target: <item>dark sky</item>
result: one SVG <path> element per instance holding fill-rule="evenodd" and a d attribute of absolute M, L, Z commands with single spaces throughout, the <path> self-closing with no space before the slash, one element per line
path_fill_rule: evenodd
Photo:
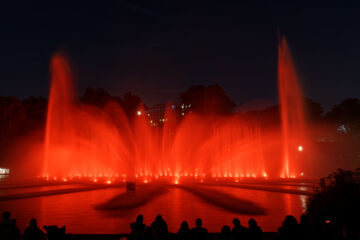
<path fill-rule="evenodd" d="M 304 90 L 304 95 L 320 102 L 326 109 L 347 97 L 360 97 L 360 5 L 355 3 L 340 1 L 328 3 L 315 3 L 315 1 L 202 1 L 170 0 L 164 1 L 148 0 L 142 1 L 118 0 L 80 1 L 54 1 L 27 1 L 8 4 L 1 3 L 0 10 L 0 95 L 13 95 L 23 98 L 33 95 L 47 97 L 49 82 L 48 66 L 51 55 L 59 49 L 63 49 L 69 57 L 77 83 L 79 95 L 87 86 L 102 87 L 114 95 L 120 95 L 127 91 L 135 92 L 148 104 L 164 103 L 169 100 L 176 100 L 176 96 L 193 84 L 220 84 L 238 105 L 257 99 L 276 100 L 277 92 L 276 80 L 277 62 L 277 28 L 287 37 Z"/>

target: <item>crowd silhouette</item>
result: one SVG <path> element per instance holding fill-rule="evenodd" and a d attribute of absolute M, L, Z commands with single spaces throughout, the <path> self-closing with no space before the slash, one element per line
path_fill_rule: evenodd
<path fill-rule="evenodd" d="M 333 230 L 331 223 L 327 221 L 321 230 L 316 231 L 308 220 L 308 216 L 304 214 L 300 218 L 300 223 L 298 223 L 295 217 L 290 215 L 286 216 L 282 224 L 278 229 L 278 234 L 270 236 L 264 236 L 263 232 L 254 219 L 250 218 L 248 222 L 248 227 L 243 226 L 238 218 L 232 219 L 233 227 L 226 225 L 223 226 L 220 233 L 213 233 L 209 234 L 207 229 L 202 226 L 202 219 L 198 218 L 195 221 L 195 227 L 190 230 L 188 222 L 183 221 L 177 233 L 169 233 L 167 224 L 161 215 L 157 216 L 150 226 L 145 226 L 143 215 L 138 215 L 134 223 L 130 223 L 131 233 L 126 236 L 127 240 L 208 240 L 212 239 L 217 240 L 255 240 L 268 239 L 291 240 L 333 239 L 343 239 L 345 240 L 360 239 L 358 234 L 352 235 L 348 233 L 346 227 L 340 233 Z M 8 211 L 2 213 L 2 220 L 0 224 L 0 240 L 18 240 L 22 239 L 27 240 L 72 240 L 74 235 L 69 234 L 65 235 L 65 227 L 59 228 L 56 226 L 43 226 L 44 231 L 38 227 L 36 219 L 31 219 L 28 226 L 22 236 L 16 224 L 16 219 L 11 219 L 11 215 Z"/>

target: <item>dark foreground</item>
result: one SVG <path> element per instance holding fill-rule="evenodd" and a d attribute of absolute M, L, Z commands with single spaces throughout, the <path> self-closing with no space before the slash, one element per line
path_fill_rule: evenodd
<path fill-rule="evenodd" d="M 126 239 L 130 238 L 130 234 L 72 234 L 74 235 L 69 235 L 68 234 L 67 239 L 76 240 L 113 240 Z M 263 235 L 262 239 L 265 240 L 269 240 L 278 239 L 279 237 L 279 233 L 275 232 L 264 232 Z M 215 239 L 220 239 L 220 234 L 222 233 L 209 233 L 208 235 L 208 239 L 210 240 Z M 169 233 L 168 238 L 168 240 L 178 240 L 177 234 L 173 233 Z"/>

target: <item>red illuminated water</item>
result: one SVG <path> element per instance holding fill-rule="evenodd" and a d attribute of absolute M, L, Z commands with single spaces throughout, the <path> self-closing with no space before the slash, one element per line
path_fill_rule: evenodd
<path fill-rule="evenodd" d="M 134 176 L 172 176 L 176 178 L 183 176 L 203 176 L 207 175 L 237 177 L 263 177 L 267 175 L 263 154 L 262 132 L 260 128 L 246 126 L 237 116 L 227 117 L 204 117 L 194 114 L 189 114 L 180 121 L 176 120 L 175 113 L 170 107 L 166 110 L 163 127 L 150 127 L 146 113 L 135 117 L 133 121 L 129 122 L 120 106 L 114 102 L 110 103 L 103 109 L 80 104 L 75 101 L 74 94 L 69 67 L 64 57 L 55 54 L 51 63 L 52 80 L 49 100 L 45 142 L 43 176 L 91 176 L 96 177 L 121 175 Z M 145 113 L 145 109 L 139 106 L 139 111 Z"/>
<path fill-rule="evenodd" d="M 37 218 L 40 227 L 44 225 L 51 225 L 66 226 L 67 233 L 84 233 L 88 234 L 103 233 L 130 233 L 130 223 L 134 221 L 138 214 L 143 214 L 147 225 L 150 225 L 158 214 L 162 214 L 167 223 L 171 232 L 176 232 L 183 220 L 188 221 L 190 227 L 194 227 L 195 219 L 199 217 L 203 218 L 203 225 L 211 232 L 220 232 L 222 225 L 232 225 L 232 219 L 238 217 L 244 226 L 247 226 L 247 222 L 250 217 L 255 218 L 264 231 L 277 231 L 286 215 L 291 214 L 298 218 L 305 210 L 306 196 L 279 192 L 262 191 L 224 186 L 217 186 L 210 188 L 238 198 L 253 202 L 266 209 L 267 215 L 240 214 L 225 210 L 219 207 L 204 201 L 200 198 L 180 188 L 169 188 L 164 194 L 160 195 L 144 205 L 128 210 L 99 211 L 94 208 L 97 204 L 105 202 L 114 197 L 125 192 L 125 188 L 107 188 L 90 191 L 30 198 L 1 201 L 0 211 L 11 210 L 12 217 L 17 219 L 17 224 L 22 232 L 26 227 L 30 219 Z M 52 190 L 56 187 L 38 187 L 30 189 L 35 192 Z M 0 195 L 8 195 L 11 190 L 0 190 Z M 62 187 L 57 186 L 58 189 L 70 188 L 79 186 L 70 185 Z M 28 192 L 28 189 L 19 189 L 17 193 L 24 191 Z"/>
<path fill-rule="evenodd" d="M 302 166 L 300 161 L 295 156 L 294 152 L 301 151 L 303 150 L 303 146 L 306 146 L 306 137 L 305 130 L 306 132 L 304 112 L 303 98 L 297 75 L 285 37 L 281 37 L 278 49 L 278 80 L 280 107 L 281 111 L 282 129 L 283 160 L 283 164 L 281 176 L 286 177 L 296 176 L 301 170 Z"/>
<path fill-rule="evenodd" d="M 265 231 L 276 231 L 287 214 L 298 216 L 305 210 L 306 198 L 305 193 L 298 194 L 298 190 L 304 191 L 303 186 L 279 186 L 288 192 L 277 192 L 273 189 L 263 189 L 264 180 L 254 187 L 245 186 L 247 181 L 252 181 L 256 178 L 290 178 L 298 176 L 304 169 L 303 162 L 298 153 L 299 147 L 306 152 L 307 146 L 302 96 L 298 80 L 285 38 L 279 44 L 278 76 L 280 111 L 282 123 L 281 129 L 264 129 L 254 123 L 249 123 L 235 114 L 228 116 L 206 116 L 190 113 L 179 119 L 169 103 L 165 112 L 163 124 L 158 127 L 151 127 L 144 105 L 138 106 L 138 113 L 129 119 L 117 102 L 109 102 L 102 108 L 95 107 L 78 102 L 75 96 L 71 71 L 66 59 L 60 54 L 53 55 L 51 66 L 51 82 L 44 142 L 41 137 L 25 139 L 22 148 L 16 148 L 16 153 L 25 160 L 19 175 L 40 175 L 55 182 L 63 181 L 71 183 L 62 187 L 49 185 L 28 189 L 0 189 L 2 195 L 22 195 L 9 200 L 0 197 L 0 210 L 10 210 L 23 230 L 31 218 L 37 218 L 40 225 L 66 225 L 69 232 L 80 233 L 129 233 L 129 223 L 134 221 L 137 214 L 144 214 L 146 224 L 150 224 L 158 213 L 162 214 L 168 223 L 170 231 L 175 232 L 184 219 L 192 226 L 196 217 L 204 218 L 204 225 L 212 232 L 218 232 L 224 224 L 231 224 L 233 217 L 239 217 L 245 226 L 250 216 L 254 217 Z M 123 181 L 136 179 L 146 185 L 156 186 L 159 179 L 166 179 L 175 184 L 163 188 L 163 193 L 132 208 L 118 207 L 122 205 L 124 189 L 119 187 Z M 215 184 L 215 179 L 232 183 L 227 185 Z M 191 187 L 184 187 L 187 181 L 193 181 Z M 210 190 L 204 190 L 203 186 L 210 183 Z M 157 194 L 157 190 L 150 189 L 148 194 Z M 242 183 L 242 188 L 232 185 Z M 51 193 L 41 195 L 42 190 Z M 142 201 L 141 197 L 135 197 L 137 201 Z M 80 188 L 86 188 L 83 193 Z M 137 191 L 140 195 L 145 192 Z"/>
<path fill-rule="evenodd" d="M 115 102 L 110 102 L 102 109 L 76 102 L 70 68 L 65 58 L 59 54 L 54 55 L 51 64 L 51 81 L 44 148 L 44 155 L 42 175 L 61 178 L 75 176 L 94 177 L 92 178 L 121 176 L 136 177 L 154 177 L 171 176 L 177 179 L 183 176 L 206 177 L 204 176 L 241 178 L 248 177 L 295 177 L 298 173 L 296 159 L 292 157 L 292 149 L 299 144 L 305 144 L 304 134 L 305 126 L 301 92 L 285 39 L 281 39 L 279 46 L 279 95 L 281 110 L 282 132 L 267 132 L 258 126 L 246 124 L 236 115 L 226 117 L 214 116 L 201 116 L 193 113 L 185 115 L 181 120 L 177 119 L 174 110 L 168 106 L 164 118 L 164 124 L 160 127 L 153 127 L 149 124 L 149 120 L 143 105 L 137 109 L 141 113 L 130 122 L 121 107 Z M 283 156 L 277 153 L 281 148 Z"/>

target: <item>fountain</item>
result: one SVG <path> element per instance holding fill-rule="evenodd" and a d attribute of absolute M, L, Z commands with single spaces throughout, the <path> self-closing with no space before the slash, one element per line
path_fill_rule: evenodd
<path fill-rule="evenodd" d="M 3 187 L 5 194 L 1 196 L 2 208 L 26 217 L 18 224 L 23 227 L 28 223 L 28 216 L 35 217 L 43 224 L 62 224 L 79 232 L 85 229 L 78 224 L 73 224 L 74 218 L 79 222 L 86 220 L 86 231 L 91 233 L 118 232 L 121 225 L 125 233 L 130 223 L 140 211 L 150 219 L 161 213 L 168 221 L 173 232 L 184 219 L 193 221 L 195 216 L 201 216 L 209 223 L 214 222 L 209 230 L 217 231 L 218 224 L 231 221 L 235 215 L 254 216 L 267 222 L 267 231 L 275 231 L 279 225 L 274 226 L 274 217 L 290 214 L 298 215 L 305 207 L 306 195 L 311 194 L 312 183 L 302 179 L 293 181 L 289 178 L 299 177 L 306 167 L 301 156 L 309 150 L 305 131 L 306 126 L 300 88 L 285 38 L 279 42 L 278 78 L 281 127 L 266 128 L 245 119 L 236 113 L 227 116 L 205 115 L 189 113 L 179 117 L 169 102 L 160 125 L 152 126 L 145 106 L 141 105 L 130 119 L 119 104 L 113 101 L 100 108 L 77 101 L 70 68 L 66 58 L 60 53 L 53 55 L 51 62 L 51 81 L 45 130 L 32 135 L 17 143 L 10 155 L 17 176 L 37 177 L 41 180 L 21 182 Z M 108 224 L 109 220 L 117 224 Z"/>
<path fill-rule="evenodd" d="M 218 177 L 275 177 L 280 170 L 282 177 L 293 177 L 297 174 L 295 170 L 297 166 L 292 159 L 292 149 L 296 141 L 304 145 L 305 123 L 302 102 L 302 96 L 285 38 L 281 38 L 279 46 L 278 74 L 279 95 L 282 125 L 282 137 L 278 134 L 271 134 L 263 131 L 260 127 L 247 125 L 237 116 L 221 117 L 205 117 L 195 114 L 188 114 L 180 121 L 176 120 L 175 112 L 169 105 L 165 112 L 164 123 L 161 127 L 150 127 L 146 114 L 138 114 L 131 123 L 118 103 L 113 102 L 109 103 L 102 109 L 78 103 L 75 97 L 70 68 L 65 58 L 60 53 L 53 56 L 51 64 L 51 86 L 49 98 L 44 150 L 43 176 L 63 178 L 75 176 L 81 176 L 97 178 L 102 177 L 126 176 L 139 177 L 160 177 L 164 176 L 177 178 L 184 176 L 203 177 L 207 176 Z M 276 160 L 264 155 L 265 148 L 271 148 L 278 141 L 282 142 L 283 162 L 277 165 L 283 169 L 271 170 L 270 175 L 267 169 Z M 139 112 L 146 112 L 143 106 L 139 106 Z"/>
<path fill-rule="evenodd" d="M 303 146 L 306 145 L 306 132 L 304 112 L 303 99 L 299 83 L 291 57 L 286 38 L 281 36 L 278 48 L 278 78 L 280 110 L 282 123 L 283 167 L 281 176 L 288 178 L 297 175 L 296 170 L 302 168 L 301 164 L 294 161 L 295 156 L 294 152 L 303 150 Z"/>

